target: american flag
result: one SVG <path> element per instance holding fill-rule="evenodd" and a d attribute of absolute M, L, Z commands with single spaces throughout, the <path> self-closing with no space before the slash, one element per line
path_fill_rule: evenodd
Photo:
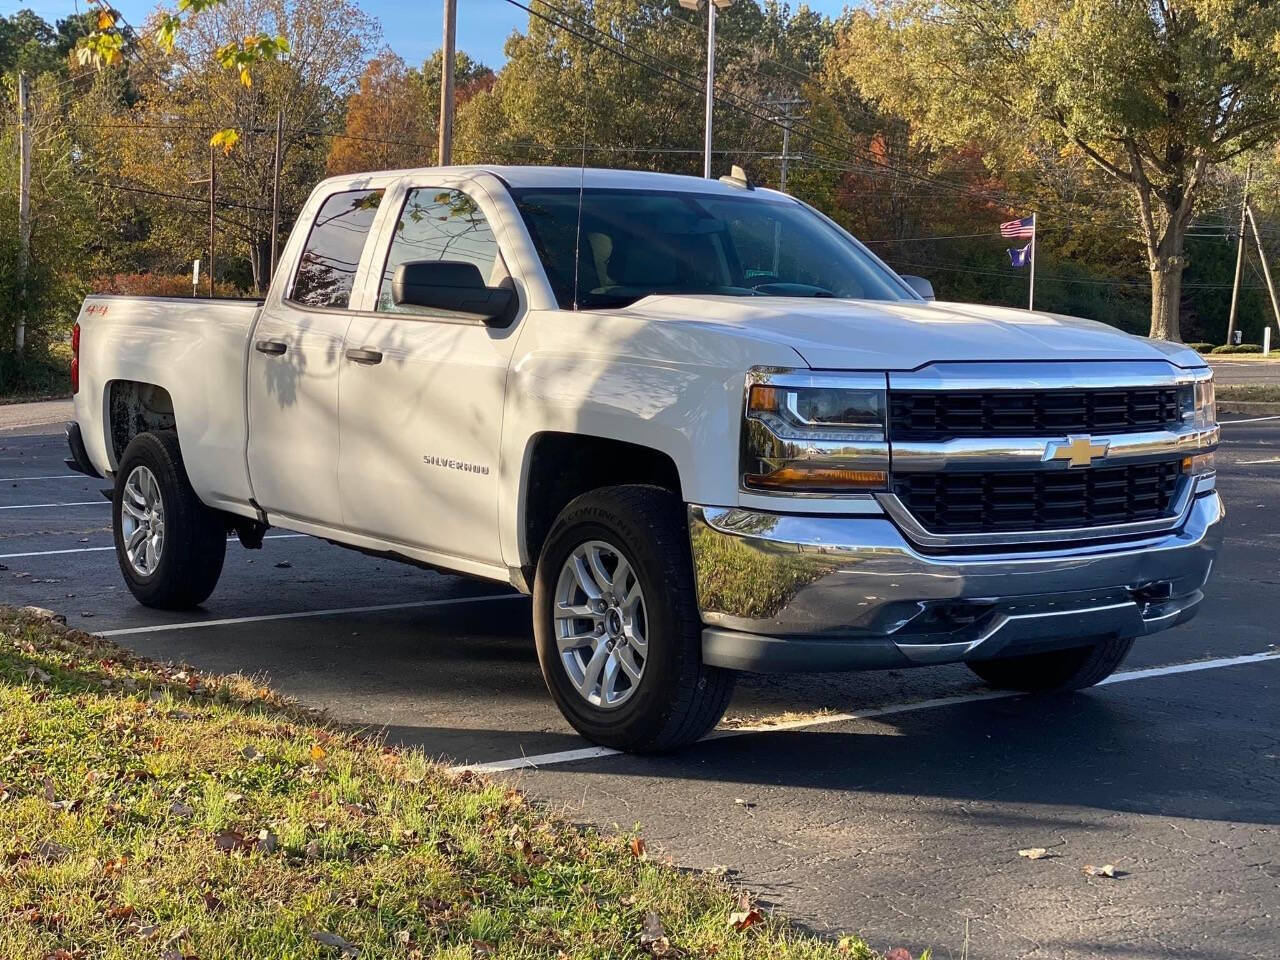
<path fill-rule="evenodd" d="M 1004 222 L 1000 226 L 1001 236 L 1005 238 L 1033 238 L 1035 230 L 1035 220 L 1034 215 L 1020 219 Z"/>

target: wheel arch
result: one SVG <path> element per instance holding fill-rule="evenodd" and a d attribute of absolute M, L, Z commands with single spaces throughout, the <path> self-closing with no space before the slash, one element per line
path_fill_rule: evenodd
<path fill-rule="evenodd" d="M 675 460 L 669 453 L 653 447 L 607 437 L 557 431 L 543 431 L 531 436 L 525 458 L 520 490 L 519 532 L 521 565 L 526 586 L 532 583 L 532 570 L 557 516 L 574 498 L 593 489 L 622 484 L 642 484 L 662 487 L 683 499 L 680 474 Z"/>
<path fill-rule="evenodd" d="M 105 428 L 107 447 L 113 469 L 117 468 L 130 441 L 141 433 L 162 430 L 172 430 L 176 432 L 178 428 L 172 395 L 166 388 L 158 384 L 135 380 L 117 379 L 106 383 Z"/>

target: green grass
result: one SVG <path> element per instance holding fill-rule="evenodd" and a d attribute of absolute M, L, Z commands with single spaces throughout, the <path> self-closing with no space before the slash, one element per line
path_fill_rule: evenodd
<path fill-rule="evenodd" d="M 875 955 L 856 937 L 834 942 L 803 935 L 772 915 L 737 930 L 729 917 L 750 904 L 724 881 L 651 860 L 632 836 L 603 836 L 541 811 L 516 789 L 475 775 L 449 773 L 417 752 L 399 751 L 334 726 L 243 677 L 217 677 L 145 661 L 101 639 L 0 606 L 0 957 L 110 960 L 172 956 L 224 960 L 360 957 L 369 958 L 619 958 L 649 956 L 739 958 L 869 958 Z"/>
<path fill-rule="evenodd" d="M 1280 384 L 1251 384 L 1247 385 L 1221 385 L 1216 387 L 1216 398 L 1221 401 L 1254 402 L 1280 402 Z"/>

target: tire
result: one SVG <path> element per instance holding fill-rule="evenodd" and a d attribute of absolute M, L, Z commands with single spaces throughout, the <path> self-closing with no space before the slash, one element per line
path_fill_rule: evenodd
<path fill-rule="evenodd" d="M 1062 692 L 1083 689 L 1097 684 L 1111 675 L 1121 664 L 1133 646 L 1134 638 L 1101 640 L 1091 645 L 1064 650 L 970 662 L 966 665 L 991 687 L 1029 692 Z"/>
<path fill-rule="evenodd" d="M 701 663 L 701 621 L 695 595 L 691 554 L 681 501 L 667 490 L 651 486 L 628 485 L 602 488 L 577 497 L 559 514 L 539 556 L 533 591 L 534 631 L 543 675 L 549 691 L 565 718 L 583 736 L 594 743 L 632 752 L 656 753 L 676 749 L 698 740 L 717 723 L 729 703 L 735 679 L 734 672 Z M 581 580 L 567 565 L 578 550 L 591 553 L 607 568 L 607 546 L 631 568 L 622 591 L 629 597 L 638 586 L 641 601 L 627 609 L 624 599 L 606 590 L 602 597 L 614 596 L 616 603 L 600 616 L 555 618 L 559 590 L 576 590 L 576 599 L 587 599 Z M 605 703 L 609 661 L 606 657 L 595 703 L 578 689 L 587 679 L 583 663 L 593 649 L 591 638 L 577 651 L 562 651 L 558 639 L 561 629 L 576 635 L 600 629 L 600 644 L 613 635 L 623 647 L 617 659 L 641 668 L 638 681 L 618 666 L 618 703 Z M 611 617 L 615 609 L 626 623 L 617 633 Z M 576 681 L 571 675 L 571 664 L 583 673 Z M 645 641 L 641 657 L 638 637 Z"/>
<path fill-rule="evenodd" d="M 120 461 L 112 503 L 113 530 L 118 562 L 129 590 L 142 605 L 175 611 L 198 606 L 211 594 L 220 577 L 226 549 L 226 525 L 220 515 L 200 502 L 191 486 L 182 461 L 177 435 L 173 430 L 141 433 L 129 443 Z M 143 527 L 155 531 L 152 501 L 160 504 L 158 541 L 144 530 L 140 542 L 153 541 L 149 557 L 133 558 L 125 541 Z M 133 512 L 125 509 L 127 498 Z"/>

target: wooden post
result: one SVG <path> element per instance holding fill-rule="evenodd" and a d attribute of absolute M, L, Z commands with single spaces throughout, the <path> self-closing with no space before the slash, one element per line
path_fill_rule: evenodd
<path fill-rule="evenodd" d="M 443 46 L 438 154 L 438 166 L 452 165 L 453 126 L 454 120 L 454 86 L 457 0 L 444 0 Z"/>
<path fill-rule="evenodd" d="M 1225 343 L 1231 344 L 1236 325 L 1245 246 L 1246 221 L 1249 198 L 1249 190 L 1251 178 L 1252 164 L 1248 163 L 1240 213 L 1238 245 L 1228 324 Z"/>
<path fill-rule="evenodd" d="M 1280 300 L 1278 300 L 1269 265 L 1264 249 L 1254 213 L 1250 204 L 1246 204 L 1246 209 L 1249 221 L 1253 231 L 1264 273 L 1265 280 L 1268 288 L 1278 329 L 1280 329 Z"/>
<path fill-rule="evenodd" d="M 215 257 L 216 209 L 216 180 L 215 149 L 211 146 L 209 154 L 209 245 L 207 277 L 208 281 L 208 294 L 211 299 L 214 295 Z"/>
<path fill-rule="evenodd" d="M 25 350 L 25 323 L 27 308 L 27 277 L 30 258 L 30 237 L 31 233 L 30 214 L 31 137 L 30 122 L 29 87 L 27 76 L 23 71 L 18 78 L 19 148 L 20 157 L 18 223 L 19 229 L 18 269 L 19 279 L 19 306 L 15 331 L 15 353 L 20 360 Z"/>
<path fill-rule="evenodd" d="M 278 109 L 276 121 L 274 157 L 272 207 L 268 283 L 273 279 L 277 261 L 280 202 L 280 192 L 282 157 L 283 111 Z"/>

